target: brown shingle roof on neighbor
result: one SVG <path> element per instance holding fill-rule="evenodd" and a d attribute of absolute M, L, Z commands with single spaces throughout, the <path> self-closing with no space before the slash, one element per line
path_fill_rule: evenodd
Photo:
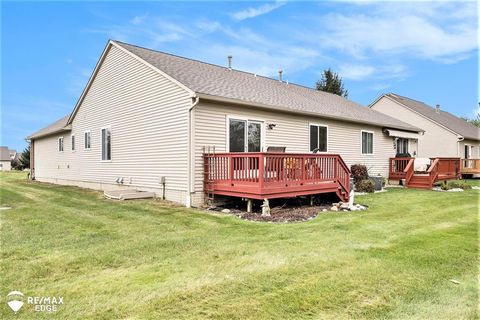
<path fill-rule="evenodd" d="M 1 146 L 0 149 L 0 161 L 9 161 L 11 160 L 9 151 L 8 147 L 4 146 Z"/>
<path fill-rule="evenodd" d="M 385 95 L 402 104 L 416 112 L 438 123 L 464 137 L 469 139 L 480 140 L 480 128 L 477 127 L 455 116 L 448 112 L 441 110 L 437 114 L 436 108 L 430 106 L 422 102 L 392 93 L 390 93 Z"/>
<path fill-rule="evenodd" d="M 287 109 L 293 112 L 302 112 L 316 114 L 320 116 L 355 122 L 374 124 L 383 127 L 389 127 L 414 131 L 423 131 L 420 129 L 336 95 L 293 84 L 280 81 L 246 72 L 228 69 L 228 68 L 136 46 L 114 41 L 114 42 L 175 79 L 196 93 L 237 100 L 254 104 L 258 104 Z"/>
<path fill-rule="evenodd" d="M 55 133 L 60 132 L 65 130 L 69 130 L 66 128 L 68 117 L 69 119 L 69 115 L 67 115 L 58 120 L 51 124 L 46 127 L 43 128 L 27 137 L 27 139 L 31 139 L 49 135 Z"/>

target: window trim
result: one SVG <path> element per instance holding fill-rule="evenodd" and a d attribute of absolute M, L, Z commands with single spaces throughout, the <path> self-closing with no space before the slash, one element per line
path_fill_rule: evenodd
<path fill-rule="evenodd" d="M 261 127 L 260 152 L 262 152 L 265 148 L 265 136 L 266 132 L 265 127 L 265 120 L 257 119 L 246 116 L 226 115 L 226 121 L 225 125 L 226 131 L 226 152 L 230 152 L 230 130 L 229 128 L 230 124 L 230 120 L 238 120 L 247 122 L 245 133 L 245 144 L 244 148 L 244 152 L 248 152 L 248 122 L 260 123 Z"/>
<path fill-rule="evenodd" d="M 111 126 L 100 127 L 100 162 L 111 162 L 112 160 L 112 133 Z M 104 129 L 108 129 L 110 133 L 110 159 L 108 160 L 104 160 L 102 159 L 103 153 L 103 141 L 102 132 Z"/>
<path fill-rule="evenodd" d="M 84 149 L 85 151 L 90 150 L 91 150 L 91 140 L 92 142 L 91 132 L 90 130 L 86 130 L 86 132 L 85 130 L 83 135 L 84 141 L 84 145 L 83 143 Z M 87 132 L 90 136 L 90 144 L 89 148 L 87 148 L 85 147 L 86 143 L 85 134 L 87 134 Z"/>
<path fill-rule="evenodd" d="M 76 141 L 77 143 L 76 139 L 75 134 L 73 134 L 69 137 L 71 138 L 70 144 L 72 153 L 73 152 L 77 151 L 76 150 Z"/>
<path fill-rule="evenodd" d="M 59 136 L 61 137 L 58 137 L 57 142 L 57 150 L 58 152 L 62 152 L 63 153 L 65 149 L 64 141 L 64 137 L 63 136 Z M 60 140 L 62 140 L 62 150 L 60 150 Z"/>
<path fill-rule="evenodd" d="M 327 124 L 317 123 L 309 123 L 308 132 L 308 148 L 309 152 L 312 152 L 314 150 L 310 150 L 311 143 L 310 139 L 311 135 L 311 126 L 324 127 L 325 127 L 327 131 L 326 134 L 326 151 L 318 151 L 318 153 L 328 153 L 330 149 L 329 146 L 329 140 L 330 142 L 329 135 L 329 127 Z"/>
<path fill-rule="evenodd" d="M 374 146 L 375 142 L 375 133 L 374 131 L 366 130 L 361 130 L 360 133 L 360 147 L 361 155 L 364 155 L 371 156 L 375 155 L 375 150 Z M 363 135 L 364 131 L 366 133 L 371 133 L 372 135 L 372 153 L 363 153 Z"/>

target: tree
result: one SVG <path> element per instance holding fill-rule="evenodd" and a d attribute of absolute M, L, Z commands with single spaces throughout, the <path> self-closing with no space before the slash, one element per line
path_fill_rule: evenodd
<path fill-rule="evenodd" d="M 348 91 L 344 87 L 342 79 L 338 74 L 334 72 L 329 68 L 323 72 L 321 80 L 317 81 L 315 86 L 317 90 L 331 93 L 347 98 L 348 96 Z"/>
<path fill-rule="evenodd" d="M 479 106 L 476 112 L 476 117 L 474 118 L 462 117 L 462 119 L 478 127 L 480 127 L 480 103 L 479 101 Z"/>
<path fill-rule="evenodd" d="M 28 145 L 28 147 L 24 149 L 24 150 L 20 156 L 19 159 L 22 169 L 29 168 L 30 166 L 30 145 Z"/>

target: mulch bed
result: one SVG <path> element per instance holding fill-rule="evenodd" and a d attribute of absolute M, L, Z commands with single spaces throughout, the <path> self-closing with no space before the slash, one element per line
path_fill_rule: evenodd
<path fill-rule="evenodd" d="M 299 222 L 308 221 L 316 217 L 324 208 L 328 210 L 328 206 L 304 206 L 295 208 L 291 207 L 276 207 L 271 209 L 271 216 L 261 216 L 261 213 L 248 213 L 244 212 L 238 216 L 245 220 L 267 222 L 283 223 L 294 222 Z"/>

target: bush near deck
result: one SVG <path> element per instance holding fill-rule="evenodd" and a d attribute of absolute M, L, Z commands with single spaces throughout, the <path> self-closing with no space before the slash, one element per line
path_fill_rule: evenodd
<path fill-rule="evenodd" d="M 26 304 L 16 316 L 4 303 L 0 311 L 0 318 L 6 319 L 288 319 L 475 319 L 478 299 L 478 227 L 477 222 L 479 190 L 469 190 L 459 193 L 442 193 L 425 190 L 391 189 L 387 192 L 356 197 L 356 201 L 369 205 L 366 212 L 321 214 L 310 222 L 291 224 L 267 224 L 244 221 L 234 217 L 167 205 L 157 200 L 118 202 L 103 199 L 100 193 L 72 187 L 64 187 L 27 181 L 24 174 L 1 173 L 1 206 L 12 206 L 11 210 L 1 210 L 1 296 L 5 297 L 9 291 L 18 290 L 29 296 L 55 295 L 64 297 L 64 303 L 55 314 L 36 313 Z"/>

